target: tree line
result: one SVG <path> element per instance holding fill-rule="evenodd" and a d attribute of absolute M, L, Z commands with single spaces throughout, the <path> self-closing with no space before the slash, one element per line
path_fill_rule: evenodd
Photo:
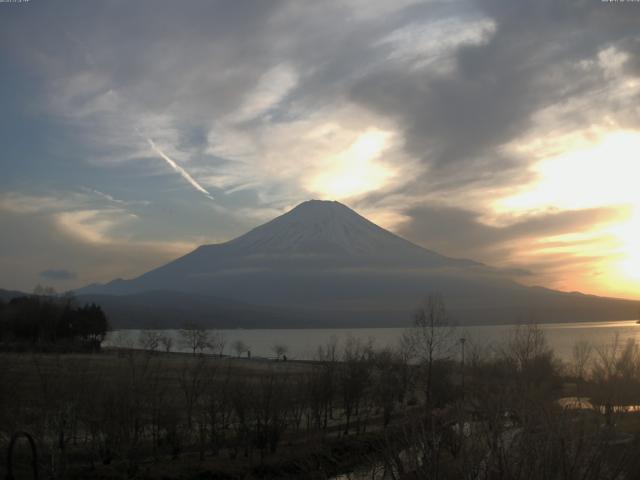
<path fill-rule="evenodd" d="M 6 302 L 0 301 L 0 343 L 7 347 L 20 346 L 43 348 L 63 346 L 73 349 L 81 349 L 98 350 L 109 329 L 108 319 L 100 306 L 93 303 L 79 306 L 72 295 L 56 295 L 52 290 L 37 289 L 33 295 L 16 297 Z"/>

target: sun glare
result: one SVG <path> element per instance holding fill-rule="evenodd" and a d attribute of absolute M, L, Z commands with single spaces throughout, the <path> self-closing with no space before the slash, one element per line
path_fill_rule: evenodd
<path fill-rule="evenodd" d="M 532 186 L 528 186 L 512 196 L 498 200 L 493 206 L 496 213 L 510 216 L 532 213 L 549 209 L 572 210 L 605 207 L 612 207 L 629 212 L 621 221 L 613 219 L 608 225 L 594 227 L 597 233 L 609 236 L 616 245 L 615 251 L 603 249 L 611 259 L 602 280 L 606 283 L 627 283 L 626 292 L 637 294 L 637 288 L 640 281 L 640 133 L 629 131 L 619 131 L 602 135 L 597 142 L 574 147 L 567 145 L 566 153 L 540 161 L 533 169 L 538 181 Z M 580 247 L 576 246 L 573 253 L 579 253 Z"/>
<path fill-rule="evenodd" d="M 308 186 L 309 190 L 332 199 L 342 199 L 359 195 L 382 187 L 394 176 L 391 169 L 378 160 L 383 151 L 387 148 L 391 134 L 390 132 L 375 129 L 371 129 L 363 133 L 345 150 L 329 158 L 317 175 L 313 177 Z"/>
<path fill-rule="evenodd" d="M 623 255 L 617 266 L 623 275 L 636 281 L 640 281 L 640 205 L 636 205 L 634 212 L 630 219 L 623 224 L 612 227 L 611 232 L 621 241 L 621 248 Z"/>
<path fill-rule="evenodd" d="M 543 160 L 534 167 L 534 172 L 539 179 L 533 189 L 528 186 L 520 193 L 508 198 L 499 200 L 495 206 L 499 212 L 508 212 L 541 209 L 552 207 L 566 209 L 590 208 L 609 205 L 631 204 L 640 206 L 640 191 L 638 187 L 640 176 L 640 133 L 625 131 L 605 135 L 598 143 L 575 149 L 568 146 L 568 152 L 559 156 Z"/>

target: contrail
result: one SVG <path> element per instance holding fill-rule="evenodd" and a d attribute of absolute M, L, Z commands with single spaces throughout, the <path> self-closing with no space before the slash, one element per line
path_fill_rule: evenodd
<path fill-rule="evenodd" d="M 185 169 L 180 166 L 173 160 L 167 155 L 159 149 L 155 143 L 148 137 L 147 140 L 153 150 L 165 160 L 170 166 L 193 186 L 197 190 L 206 195 L 209 199 L 214 200 L 213 196 L 192 177 Z"/>

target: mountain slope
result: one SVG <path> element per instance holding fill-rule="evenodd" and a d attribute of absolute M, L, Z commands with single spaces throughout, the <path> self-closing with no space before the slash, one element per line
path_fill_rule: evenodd
<path fill-rule="evenodd" d="M 215 294 L 208 285 L 217 278 L 246 274 L 263 274 L 270 272 L 285 276 L 290 272 L 312 274 L 323 272 L 339 272 L 344 273 L 378 269 L 382 268 L 388 273 L 401 269 L 477 269 L 490 271 L 480 264 L 469 260 L 452 259 L 419 247 L 377 226 L 338 202 L 310 201 L 301 204 L 289 212 L 231 241 L 221 244 L 205 245 L 178 259 L 131 280 L 116 280 L 106 285 L 92 285 L 81 292 L 104 292 L 120 294 L 162 289 L 186 291 Z M 236 292 L 239 297 L 245 296 L 243 292 Z"/>
<path fill-rule="evenodd" d="M 29 295 L 28 293 L 23 292 L 19 291 L 11 290 L 0 289 L 0 300 L 5 302 L 9 302 L 12 298 L 21 297 Z"/>
<path fill-rule="evenodd" d="M 288 324 L 312 319 L 314 324 L 406 324 L 414 307 L 427 292 L 440 291 L 458 320 L 465 323 L 503 323 L 534 315 L 537 321 L 564 321 L 632 318 L 636 303 L 521 286 L 495 270 L 471 260 L 452 259 L 420 247 L 379 227 L 338 202 L 310 201 L 301 204 L 289 212 L 231 241 L 221 244 L 201 246 L 189 254 L 131 280 L 117 280 L 104 285 L 93 285 L 80 290 L 79 294 L 124 295 L 139 295 L 145 292 L 163 291 L 166 299 L 173 294 L 214 297 L 279 312 Z M 273 321 L 265 312 L 263 323 L 271 325 Z M 187 308 L 179 316 L 184 318 L 191 309 Z"/>

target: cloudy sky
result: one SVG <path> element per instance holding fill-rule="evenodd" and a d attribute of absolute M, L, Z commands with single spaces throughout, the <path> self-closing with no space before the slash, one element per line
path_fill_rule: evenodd
<path fill-rule="evenodd" d="M 296 1 L 64 1 L 24 0 L 20 3 L 0 3 L 0 287 L 31 290 L 38 282 L 64 290 L 94 282 L 134 276 L 185 253 L 199 244 L 226 241 L 310 198 L 338 199 L 377 223 L 421 245 L 447 255 L 470 258 L 512 271 L 517 281 L 567 290 L 640 298 L 640 2 L 535 0 L 414 1 L 410 0 Z"/>

